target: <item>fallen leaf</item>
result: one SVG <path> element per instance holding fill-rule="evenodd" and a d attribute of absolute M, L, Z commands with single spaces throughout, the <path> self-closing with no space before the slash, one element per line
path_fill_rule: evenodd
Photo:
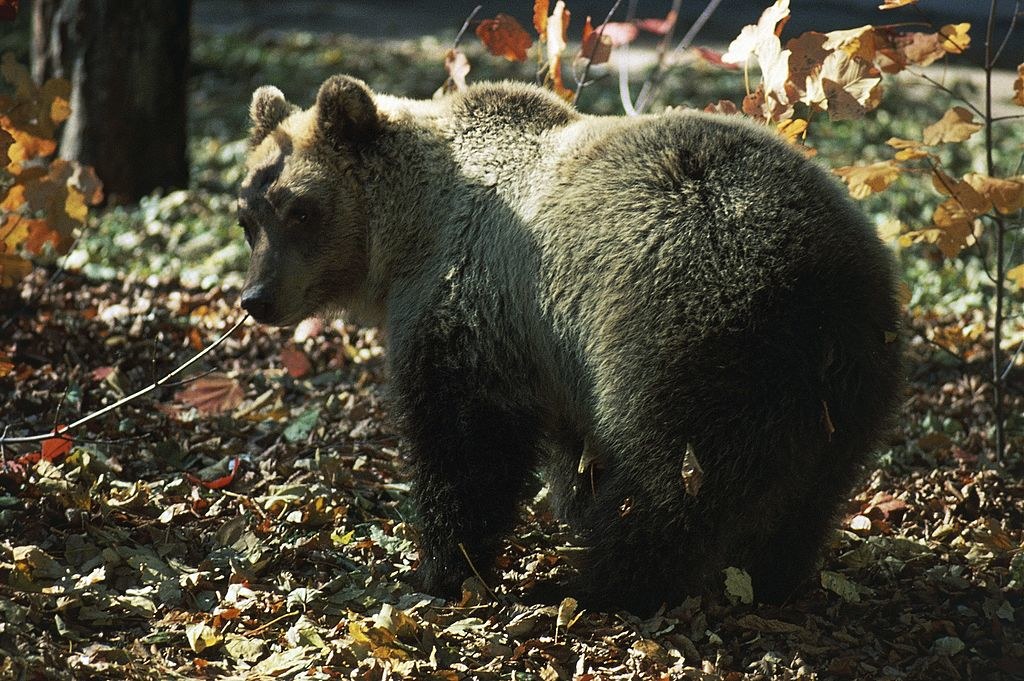
<path fill-rule="evenodd" d="M 746 571 L 733 567 L 729 567 L 722 571 L 725 575 L 725 592 L 730 601 L 751 604 L 754 597 L 752 583 L 750 575 Z"/>
<path fill-rule="evenodd" d="M 820 584 L 826 589 L 836 594 L 845 601 L 853 603 L 860 602 L 861 599 L 858 586 L 842 574 L 831 571 L 823 570 L 820 575 Z"/>
<path fill-rule="evenodd" d="M 197 379 L 175 394 L 176 399 L 206 414 L 217 414 L 233 410 L 240 405 L 244 397 L 244 391 L 237 380 L 221 373 L 214 373 Z"/>
<path fill-rule="evenodd" d="M 309 374 L 312 369 L 312 365 L 306 354 L 302 350 L 292 347 L 284 347 L 280 352 L 280 356 L 281 362 L 291 377 L 296 379 L 301 378 Z"/>

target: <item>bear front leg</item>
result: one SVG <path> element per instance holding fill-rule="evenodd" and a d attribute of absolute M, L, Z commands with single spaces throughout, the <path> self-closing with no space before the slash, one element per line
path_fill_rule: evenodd
<path fill-rule="evenodd" d="M 526 414 L 490 406 L 471 397 L 453 401 L 434 397 L 420 401 L 420 408 L 405 412 L 406 437 L 410 440 L 412 465 L 412 496 L 418 512 L 421 556 L 416 578 L 419 587 L 426 592 L 451 599 L 460 596 L 462 581 L 476 570 L 483 575 L 489 574 L 501 539 L 511 530 L 526 482 L 535 464 L 536 425 L 533 418 Z"/>

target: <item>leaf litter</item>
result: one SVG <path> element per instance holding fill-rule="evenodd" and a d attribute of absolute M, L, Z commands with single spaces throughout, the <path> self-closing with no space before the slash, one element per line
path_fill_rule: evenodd
<path fill-rule="evenodd" d="M 893 435 L 892 447 L 853 496 L 815 582 L 784 606 L 757 606 L 745 572 L 726 570 L 720 594 L 693 599 L 648 619 L 591 611 L 568 598 L 559 605 L 521 605 L 535 584 L 573 571 L 567 530 L 554 520 L 540 494 L 501 553 L 493 581 L 468 588 L 462 604 L 449 604 L 416 591 L 404 581 L 418 560 L 400 441 L 386 417 L 382 349 L 376 331 L 335 322 L 306 324 L 292 332 L 245 325 L 206 368 L 218 371 L 103 417 L 55 456 L 29 461 L 18 475 L 7 465 L 21 452 L 7 447 L 0 483 L 0 676 L 15 678 L 504 678 L 515 672 L 523 678 L 1008 678 L 1024 672 L 1024 551 L 1024 489 L 1017 471 L 983 470 L 981 440 L 921 431 L 928 423 L 915 419 Z M 10 425 L 26 432 L 49 429 L 63 393 L 62 420 L 94 409 L 122 395 L 111 382 L 95 378 L 96 369 L 115 367 L 126 391 L 148 382 L 191 354 L 194 333 L 207 343 L 237 317 L 232 292 L 170 291 L 130 279 L 96 284 L 72 274 L 42 291 L 34 317 L 17 318 L 2 349 L 15 369 L 1 380 L 2 413 L 22 417 Z M 943 367 L 921 362 L 910 393 L 910 411 L 978 419 L 984 390 Z M 91 311 L 118 304 L 144 313 L 107 317 Z M 295 372 L 295 353 L 302 353 L 309 371 Z"/>

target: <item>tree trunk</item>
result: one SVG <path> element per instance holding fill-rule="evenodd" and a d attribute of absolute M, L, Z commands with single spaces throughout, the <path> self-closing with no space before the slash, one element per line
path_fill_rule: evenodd
<path fill-rule="evenodd" d="M 72 81 L 71 115 L 63 130 L 59 152 L 61 157 L 93 166 L 103 183 L 108 201 L 114 203 L 133 202 L 156 189 L 183 188 L 188 182 L 186 101 L 190 38 L 189 27 L 191 0 L 36 0 L 32 6 L 32 74 L 38 83 L 56 75 Z"/>

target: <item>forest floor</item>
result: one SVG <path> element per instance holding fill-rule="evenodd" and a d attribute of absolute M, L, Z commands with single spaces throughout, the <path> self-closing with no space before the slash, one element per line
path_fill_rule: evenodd
<path fill-rule="evenodd" d="M 535 583 L 572 571 L 566 530 L 552 518 L 541 494 L 526 504 L 518 527 L 500 555 L 496 577 L 485 586 L 470 580 L 460 603 L 446 603 L 414 591 L 403 579 L 417 561 L 401 441 L 387 419 L 384 340 L 378 331 L 341 321 L 306 323 L 280 331 L 246 323 L 176 385 L 166 386 L 75 431 L 70 441 L 4 448 L 0 455 L 0 679 L 457 678 L 558 679 L 1024 679 L 1024 388 L 1019 367 L 1010 373 L 1010 452 L 1001 464 L 991 463 L 992 418 L 988 340 L 977 311 L 987 300 L 977 262 L 949 263 L 915 252 L 900 255 L 911 296 L 906 322 L 909 379 L 900 420 L 844 509 L 813 579 L 787 604 L 771 607 L 748 603 L 742 579 L 649 617 L 520 603 Z M 443 78 L 444 40 L 429 38 L 384 47 L 366 40 L 295 35 L 198 36 L 193 60 L 193 187 L 102 212 L 67 260 L 68 271 L 40 267 L 19 289 L 19 312 L 0 321 L 0 350 L 12 364 L 0 383 L 0 425 L 17 434 L 47 431 L 140 389 L 179 365 L 241 318 L 236 297 L 247 254 L 233 215 L 249 94 L 255 85 L 277 82 L 294 101 L 307 103 L 326 74 L 342 70 L 362 76 L 382 91 L 428 97 Z M 871 124 L 835 125 L 815 141 L 823 157 L 870 161 L 889 136 L 911 136 L 949 104 L 895 93 Z M 742 76 L 690 71 L 667 79 L 664 98 L 699 105 L 742 90 Z M 931 190 L 907 183 L 895 197 L 864 202 L 868 214 L 920 215 Z M 524 76 L 473 51 L 474 76 Z M 599 85 L 582 100 L 590 111 L 615 111 L 615 93 Z M 1024 334 L 1015 321 L 1010 340 Z"/>

